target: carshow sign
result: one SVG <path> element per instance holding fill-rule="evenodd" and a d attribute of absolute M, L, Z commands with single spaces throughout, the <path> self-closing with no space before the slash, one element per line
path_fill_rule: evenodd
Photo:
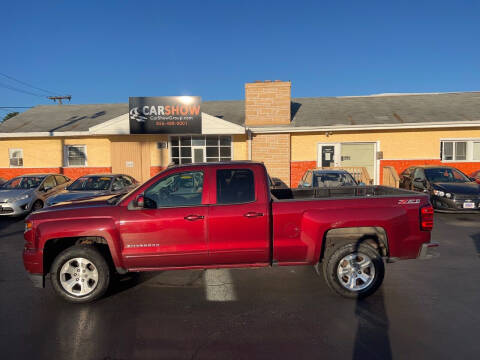
<path fill-rule="evenodd" d="M 129 97 L 129 112 L 130 134 L 158 134 L 162 133 L 171 134 L 200 134 L 202 129 L 201 109 L 201 97 L 195 96 L 174 96 L 170 97 Z"/>

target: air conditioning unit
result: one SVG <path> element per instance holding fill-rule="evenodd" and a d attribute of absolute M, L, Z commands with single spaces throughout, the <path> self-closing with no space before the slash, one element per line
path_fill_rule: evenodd
<path fill-rule="evenodd" d="M 23 158 L 10 158 L 10 166 L 15 167 L 22 167 L 23 165 Z"/>

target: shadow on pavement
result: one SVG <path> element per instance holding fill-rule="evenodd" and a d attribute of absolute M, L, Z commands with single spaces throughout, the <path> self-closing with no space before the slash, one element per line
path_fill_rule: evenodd
<path fill-rule="evenodd" d="M 471 236 L 471 237 L 475 246 L 476 250 L 478 256 L 480 256 L 480 233 L 477 233 Z"/>
<path fill-rule="evenodd" d="M 386 312 L 384 302 L 383 290 L 381 288 L 372 296 L 361 300 L 357 300 L 355 314 L 357 318 L 358 324 L 355 340 L 352 359 L 392 359 L 392 354 L 389 336 L 389 321 Z"/>
<path fill-rule="evenodd" d="M 107 292 L 106 297 L 114 295 L 130 289 L 134 288 L 143 283 L 158 275 L 161 272 L 134 272 L 123 275 L 118 275 L 113 276 L 110 286 Z"/>

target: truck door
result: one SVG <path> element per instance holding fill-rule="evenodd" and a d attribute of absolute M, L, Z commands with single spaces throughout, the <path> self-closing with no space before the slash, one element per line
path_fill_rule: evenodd
<path fill-rule="evenodd" d="M 204 170 L 191 171 L 183 171 L 179 170 L 163 177 L 143 192 L 144 207 L 138 208 L 124 207 L 119 226 L 123 243 L 123 255 L 127 268 L 150 268 L 176 266 L 201 265 L 208 263 L 208 250 L 206 232 L 206 222 L 208 210 L 207 201 L 204 192 L 204 185 L 207 183 Z"/>
<path fill-rule="evenodd" d="M 210 256 L 211 264 L 225 264 L 268 263 L 270 258 L 269 217 L 269 201 L 266 192 L 268 188 L 263 179 L 267 177 L 261 167 L 247 167 L 234 166 L 230 168 L 224 168 L 215 170 L 216 192 L 212 204 L 209 208 L 208 219 L 208 229 Z"/>

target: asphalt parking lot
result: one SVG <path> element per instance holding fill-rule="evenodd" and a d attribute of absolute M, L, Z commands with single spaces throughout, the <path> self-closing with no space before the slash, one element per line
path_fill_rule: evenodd
<path fill-rule="evenodd" d="M 188 359 L 256 359 L 261 358 L 410 359 L 431 358 L 436 359 L 477 358 L 480 348 L 480 215 L 436 214 L 433 238 L 441 244 L 441 258 L 425 261 L 405 261 L 387 265 L 387 273 L 383 287 L 374 296 L 362 301 L 352 301 L 333 295 L 311 267 L 196 271 L 175 271 L 127 277 L 115 283 L 108 297 L 89 305 L 68 304 L 56 297 L 48 284 L 46 289 L 33 288 L 24 271 L 21 256 L 23 241 L 23 220 L 0 219 L 0 346 L 2 359 Z"/>

